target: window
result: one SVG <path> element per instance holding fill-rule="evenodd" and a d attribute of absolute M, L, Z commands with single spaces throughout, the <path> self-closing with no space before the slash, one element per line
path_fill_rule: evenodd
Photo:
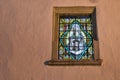
<path fill-rule="evenodd" d="M 101 65 L 101 60 L 99 57 L 99 49 L 97 33 L 96 18 L 95 7 L 54 7 L 53 14 L 53 26 L 52 43 L 52 58 L 51 60 L 46 62 L 47 64 L 52 65 Z"/>

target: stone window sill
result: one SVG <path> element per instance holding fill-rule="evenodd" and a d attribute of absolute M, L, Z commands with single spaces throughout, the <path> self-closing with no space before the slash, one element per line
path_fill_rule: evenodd
<path fill-rule="evenodd" d="M 73 60 L 63 60 L 65 61 L 61 60 L 50 60 L 45 62 L 46 65 L 55 66 L 62 66 L 66 65 L 64 66 L 73 65 L 71 66 L 78 65 L 96 65 L 100 66 L 102 62 L 102 59 L 97 59 L 95 60 L 79 60 L 81 61 Z"/>

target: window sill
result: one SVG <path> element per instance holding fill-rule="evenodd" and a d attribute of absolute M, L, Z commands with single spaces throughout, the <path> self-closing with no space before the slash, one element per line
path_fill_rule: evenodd
<path fill-rule="evenodd" d="M 55 66 L 64 66 L 65 65 L 66 66 L 73 65 L 71 66 L 76 65 L 94 65 L 98 66 L 96 65 L 100 66 L 102 62 L 102 59 L 98 59 L 94 60 L 83 60 L 79 61 L 75 60 L 70 61 L 69 59 L 69 61 L 67 60 L 62 61 L 64 60 L 50 60 L 45 62 L 46 65 Z"/>

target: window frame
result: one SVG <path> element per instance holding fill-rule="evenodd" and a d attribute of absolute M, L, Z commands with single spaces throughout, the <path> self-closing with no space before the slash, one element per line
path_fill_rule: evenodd
<path fill-rule="evenodd" d="M 51 65 L 101 65 L 102 60 L 100 59 L 99 52 L 99 44 L 97 32 L 96 17 L 96 7 L 94 6 L 86 6 L 88 7 L 84 6 L 77 6 L 75 7 L 54 7 L 53 10 L 53 20 L 52 35 L 52 59 L 46 62 L 46 64 Z M 93 38 L 94 54 L 94 60 L 59 60 L 58 57 L 58 51 L 59 35 L 59 17 L 63 15 L 75 15 L 73 16 L 78 15 L 88 15 L 91 14 L 92 16 L 92 18 L 94 22 L 93 23 L 93 28 L 94 26 L 93 31 Z"/>

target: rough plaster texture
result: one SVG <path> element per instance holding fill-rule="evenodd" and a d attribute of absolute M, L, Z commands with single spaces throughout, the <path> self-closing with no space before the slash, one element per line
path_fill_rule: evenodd
<path fill-rule="evenodd" d="M 0 80 L 120 80 L 120 57 L 119 59 L 120 53 L 120 29 L 120 0 L 0 0 Z M 51 58 L 51 54 L 52 46 L 51 48 L 52 36 L 52 12 L 53 6 L 96 6 L 97 10 L 97 16 L 98 34 L 100 43 L 100 56 L 103 60 L 102 66 L 46 66 L 44 65 L 44 61 L 52 59 Z"/>

